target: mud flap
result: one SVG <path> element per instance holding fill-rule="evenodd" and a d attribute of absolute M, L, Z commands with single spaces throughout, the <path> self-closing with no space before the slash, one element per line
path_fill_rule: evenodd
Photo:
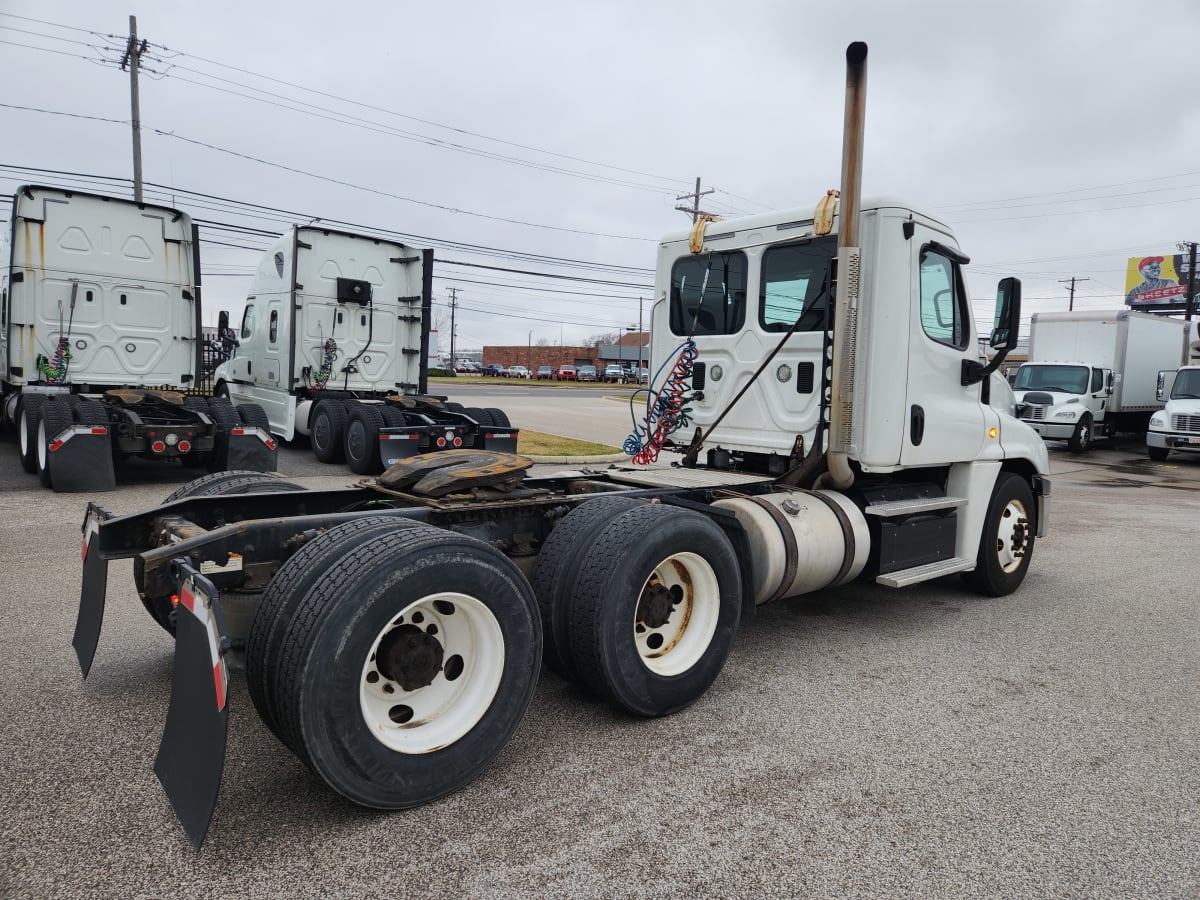
<path fill-rule="evenodd" d="M 82 527 L 83 535 L 82 553 L 83 571 L 77 620 L 72 643 L 84 678 L 88 676 L 95 654 L 104 616 L 107 579 L 108 560 L 100 553 L 98 537 L 100 525 L 112 517 L 112 513 L 90 501 Z"/>
<path fill-rule="evenodd" d="M 519 429 L 496 430 L 482 429 L 480 433 L 485 450 L 516 454 L 519 435 Z"/>
<path fill-rule="evenodd" d="M 70 493 L 111 491 L 115 489 L 115 476 L 109 430 L 106 426 L 75 425 L 65 430 L 51 442 L 47 450 L 47 461 L 54 491 Z"/>
<path fill-rule="evenodd" d="M 252 427 L 234 427 L 224 438 L 226 451 L 224 469 L 229 471 L 240 470 L 270 472 L 277 471 L 277 444 L 273 437 L 260 429 Z"/>
<path fill-rule="evenodd" d="M 216 804 L 225 760 L 228 717 L 228 674 L 223 655 L 230 645 L 224 627 L 217 589 L 184 560 L 174 560 L 171 567 L 179 599 L 174 667 L 170 704 L 154 770 L 194 850 L 199 849 L 206 835 Z"/>

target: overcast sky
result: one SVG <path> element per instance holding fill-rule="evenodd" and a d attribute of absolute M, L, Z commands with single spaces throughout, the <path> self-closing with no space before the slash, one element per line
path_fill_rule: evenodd
<path fill-rule="evenodd" d="M 141 86 L 144 175 L 147 196 L 217 224 L 201 227 L 207 320 L 223 307 L 239 316 L 250 272 L 270 238 L 244 229 L 278 233 L 311 217 L 398 232 L 436 252 L 435 309 L 445 319 L 450 287 L 458 289 L 458 345 L 574 342 L 638 323 L 640 297 L 649 311 L 657 239 L 691 222 L 673 208 L 701 176 L 704 208 L 727 216 L 813 204 L 839 180 L 845 45 L 855 39 L 870 44 L 863 193 L 899 195 L 949 222 L 972 261 L 970 285 L 979 318 L 988 317 L 997 279 L 1013 273 L 1024 281 L 1026 312 L 1067 309 L 1069 277 L 1078 276 L 1075 309 L 1116 309 L 1122 304 L 1127 257 L 1173 252 L 1178 241 L 1200 240 L 1200 115 L 1198 111 L 1200 4 L 1183 0 L 1145 0 L 1135 7 L 1096 2 L 855 2 L 646 0 L 372 3 L 116 3 L 109 0 L 0 0 L 0 193 L 31 181 L 131 196 L 130 79 L 118 67 L 132 13 L 147 45 Z M 451 264 L 455 261 L 549 273 L 553 279 Z M 13 167 L 105 176 L 104 181 Z"/>

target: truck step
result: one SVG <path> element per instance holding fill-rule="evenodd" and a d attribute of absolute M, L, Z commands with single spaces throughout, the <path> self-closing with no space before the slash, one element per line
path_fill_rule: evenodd
<path fill-rule="evenodd" d="M 966 498 L 952 497 L 934 497 L 918 499 L 892 501 L 868 505 L 864 510 L 864 514 L 882 517 L 891 517 L 958 507 L 966 504 Z"/>
<path fill-rule="evenodd" d="M 975 561 L 956 557 L 914 567 L 881 575 L 876 578 L 876 583 L 889 587 L 897 588 L 919 583 L 947 575 L 972 569 L 975 565 Z"/>

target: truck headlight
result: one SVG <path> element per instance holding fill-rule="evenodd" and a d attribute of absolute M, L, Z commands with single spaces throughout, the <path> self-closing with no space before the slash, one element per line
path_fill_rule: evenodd
<path fill-rule="evenodd" d="M 1152 415 L 1149 425 L 1150 428 L 1155 429 L 1165 430 L 1167 425 L 1166 417 L 1166 413 L 1159 412 Z"/>
<path fill-rule="evenodd" d="M 1078 414 L 1078 410 L 1065 410 L 1055 414 L 1054 419 L 1074 420 Z"/>

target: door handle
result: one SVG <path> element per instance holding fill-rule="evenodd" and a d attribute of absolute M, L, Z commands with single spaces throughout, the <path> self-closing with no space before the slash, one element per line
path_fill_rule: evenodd
<path fill-rule="evenodd" d="M 922 443 L 925 420 L 925 415 L 922 407 L 914 404 L 910 410 L 910 438 L 911 442 L 914 446 L 918 446 Z"/>

